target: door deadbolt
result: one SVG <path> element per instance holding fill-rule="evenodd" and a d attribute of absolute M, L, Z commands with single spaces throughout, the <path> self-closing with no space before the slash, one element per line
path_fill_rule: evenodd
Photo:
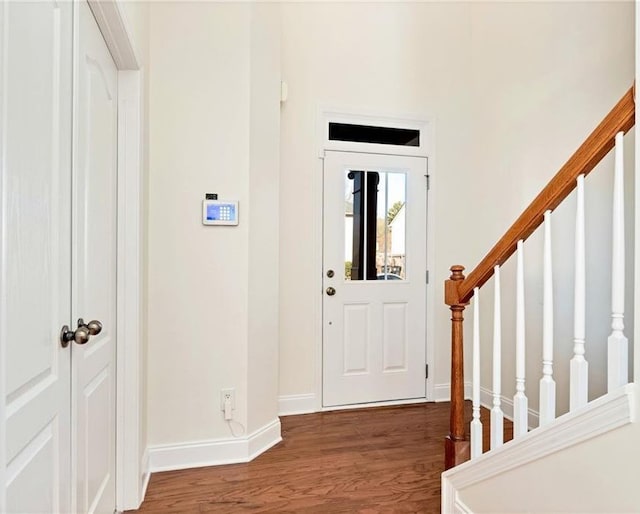
<path fill-rule="evenodd" d="M 327 277 L 332 278 L 334 275 L 334 270 L 330 269 L 326 272 Z"/>

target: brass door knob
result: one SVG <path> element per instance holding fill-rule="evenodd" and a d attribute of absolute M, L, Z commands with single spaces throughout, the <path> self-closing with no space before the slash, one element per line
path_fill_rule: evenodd
<path fill-rule="evenodd" d="M 326 290 L 326 294 L 330 296 L 332 296 L 336 294 L 336 292 L 335 288 L 331 287 L 328 287 Z"/>

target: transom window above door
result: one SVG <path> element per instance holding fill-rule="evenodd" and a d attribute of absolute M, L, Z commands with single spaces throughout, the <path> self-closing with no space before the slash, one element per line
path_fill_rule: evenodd
<path fill-rule="evenodd" d="M 400 146 L 420 147 L 420 130 L 403 128 L 376 126 L 349 123 L 329 122 L 328 127 L 330 141 L 342 141 Z"/>
<path fill-rule="evenodd" d="M 370 153 L 392 155 L 416 156 L 427 157 L 433 141 L 432 137 L 433 125 L 428 119 L 419 119 L 418 117 L 400 118 L 361 113 L 343 112 L 332 110 L 323 110 L 319 120 L 318 132 L 321 136 L 322 140 L 320 144 L 324 151 L 338 151 Z"/>

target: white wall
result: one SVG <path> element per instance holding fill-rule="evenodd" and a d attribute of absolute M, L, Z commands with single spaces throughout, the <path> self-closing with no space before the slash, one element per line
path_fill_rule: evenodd
<path fill-rule="evenodd" d="M 634 77 L 634 6 L 632 2 L 582 3 L 496 3 L 482 2 L 472 4 L 471 81 L 473 99 L 471 112 L 473 172 L 469 187 L 482 193 L 471 198 L 464 211 L 470 215 L 465 232 L 468 238 L 465 264 L 471 267 L 477 263 L 631 85 Z M 606 339 L 610 331 L 611 206 L 613 161 L 610 155 L 586 180 L 587 250 L 587 330 L 586 357 L 590 364 L 590 399 L 606 392 Z M 573 352 L 573 273 L 575 200 L 573 196 L 553 214 L 555 321 L 555 377 L 558 384 L 558 414 L 568 411 L 568 365 Z M 527 327 L 527 392 L 531 408 L 538 409 L 538 387 L 542 366 L 541 340 L 542 316 L 542 231 L 525 243 Z M 511 398 L 515 391 L 515 264 L 513 259 L 504 267 L 502 277 L 503 307 L 503 394 Z M 491 387 L 491 358 L 493 287 L 492 280 L 481 292 L 483 329 L 482 386 Z M 627 136 L 627 241 L 633 241 L 633 139 Z M 627 314 L 633 313 L 633 244 L 627 246 Z M 633 337 L 633 316 L 628 315 L 625 322 L 628 336 Z"/>
<path fill-rule="evenodd" d="M 289 98 L 282 108 L 280 208 L 280 395 L 311 394 L 316 392 L 321 292 L 321 248 L 320 241 L 321 197 L 321 162 L 318 155 L 317 115 L 321 107 L 399 116 L 430 116 L 436 125 L 435 155 L 431 155 L 430 164 L 435 201 L 430 201 L 429 207 L 436 218 L 436 262 L 429 264 L 435 287 L 436 339 L 428 343 L 436 346 L 436 382 L 448 382 L 448 312 L 442 303 L 442 280 L 448 276 L 447 268 L 465 255 L 465 242 L 454 235 L 462 232 L 466 221 L 466 211 L 453 209 L 446 201 L 459 197 L 462 204 L 469 192 L 461 186 L 470 170 L 469 155 L 460 149 L 469 147 L 469 102 L 468 85 L 470 46 L 469 7 L 461 3 L 284 3 L 283 8 L 282 64 L 283 78 L 289 85 Z"/>
<path fill-rule="evenodd" d="M 149 259 L 149 414 L 149 445 L 154 446 L 232 437 L 220 410 L 220 389 L 236 388 L 236 409 L 233 417 L 250 431 L 276 418 L 277 350 L 277 256 L 278 245 L 277 218 L 265 216 L 272 199 L 277 205 L 278 147 L 279 42 L 269 36 L 279 31 L 276 21 L 280 17 L 267 6 L 216 3 L 165 2 L 151 4 Z M 235 227 L 206 227 L 201 224 L 201 202 L 206 192 L 217 192 L 221 198 L 240 201 L 239 225 Z"/>

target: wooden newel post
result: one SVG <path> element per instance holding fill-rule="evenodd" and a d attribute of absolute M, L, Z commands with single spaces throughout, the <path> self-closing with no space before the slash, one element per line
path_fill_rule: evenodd
<path fill-rule="evenodd" d="M 463 314 L 466 304 L 461 303 L 458 289 L 460 284 L 465 278 L 463 273 L 464 267 L 459 265 L 453 265 L 451 269 L 450 279 L 445 281 L 445 304 L 449 306 L 452 314 L 451 351 L 451 399 L 450 422 L 450 432 L 445 441 L 445 469 L 451 468 L 470 459 L 470 444 L 466 437 L 464 419 L 464 398 L 463 323 Z"/>

